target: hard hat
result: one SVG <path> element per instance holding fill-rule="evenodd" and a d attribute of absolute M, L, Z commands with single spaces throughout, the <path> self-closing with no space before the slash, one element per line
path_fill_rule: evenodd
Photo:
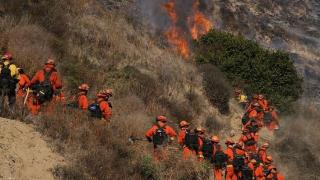
<path fill-rule="evenodd" d="M 269 143 L 267 142 L 266 142 L 261 146 L 264 148 L 268 148 L 269 147 Z"/>
<path fill-rule="evenodd" d="M 197 127 L 195 130 L 196 132 L 205 133 L 205 129 L 201 127 Z"/>
<path fill-rule="evenodd" d="M 252 104 L 254 107 L 259 107 L 260 106 L 258 102 L 256 102 Z"/>
<path fill-rule="evenodd" d="M 4 60 L 11 60 L 13 56 L 12 55 L 10 52 L 6 52 L 2 57 L 1 59 Z"/>
<path fill-rule="evenodd" d="M 211 141 L 217 143 L 219 143 L 220 140 L 218 136 L 212 136 Z"/>
<path fill-rule="evenodd" d="M 271 169 L 277 170 L 275 166 L 271 165 L 268 167 L 268 170 L 273 170 Z"/>
<path fill-rule="evenodd" d="M 88 84 L 82 83 L 84 84 L 81 84 L 78 88 L 79 90 L 83 90 L 88 91 L 89 89 L 89 88 Z"/>
<path fill-rule="evenodd" d="M 229 144 L 234 144 L 235 143 L 231 138 L 227 138 L 226 142 L 224 143 L 228 145 Z"/>
<path fill-rule="evenodd" d="M 156 121 L 165 122 L 167 122 L 167 118 L 164 116 L 160 115 L 156 117 Z"/>
<path fill-rule="evenodd" d="M 259 94 L 258 97 L 259 100 L 264 99 L 264 96 L 261 94 Z"/>
<path fill-rule="evenodd" d="M 48 58 L 48 59 L 45 64 L 46 65 L 51 65 L 55 66 L 56 64 L 55 65 L 55 60 L 51 58 Z"/>
<path fill-rule="evenodd" d="M 271 155 L 268 155 L 266 158 L 269 162 L 273 162 L 273 159 Z"/>
<path fill-rule="evenodd" d="M 258 163 L 257 162 L 255 159 L 251 159 L 251 161 L 250 162 L 254 164 Z"/>
<path fill-rule="evenodd" d="M 180 128 L 185 127 L 190 125 L 190 123 L 186 122 L 188 121 L 182 120 L 179 124 L 179 126 Z"/>
<path fill-rule="evenodd" d="M 250 131 L 248 129 L 244 129 L 243 132 L 244 133 L 248 133 Z"/>
<path fill-rule="evenodd" d="M 112 90 L 113 89 L 103 89 L 105 90 L 101 90 L 98 94 L 97 96 L 100 97 L 105 97 L 110 96 L 111 97 L 113 93 Z"/>

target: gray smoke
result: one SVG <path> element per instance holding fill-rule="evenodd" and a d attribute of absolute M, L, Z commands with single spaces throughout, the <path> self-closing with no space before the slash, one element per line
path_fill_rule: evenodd
<path fill-rule="evenodd" d="M 154 34 L 158 34 L 160 32 L 165 32 L 172 24 L 172 23 L 163 5 L 169 2 L 174 2 L 171 0 L 137 0 L 136 3 L 142 17 L 142 22 L 150 27 L 150 32 Z M 196 0 L 175 0 L 176 6 L 175 10 L 178 16 L 178 21 L 176 25 L 183 31 L 184 34 L 188 32 L 187 20 L 190 15 L 192 15 L 192 6 Z M 213 5 L 212 1 L 208 0 L 200 0 L 199 10 L 206 15 L 208 15 L 212 9 Z"/>

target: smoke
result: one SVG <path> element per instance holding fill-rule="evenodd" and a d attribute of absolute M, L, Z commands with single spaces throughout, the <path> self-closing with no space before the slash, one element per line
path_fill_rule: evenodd
<path fill-rule="evenodd" d="M 149 26 L 151 32 L 156 33 L 161 32 L 165 32 L 172 24 L 172 23 L 164 7 L 163 8 L 164 4 L 171 2 L 175 2 L 175 10 L 177 14 L 178 18 L 177 25 L 179 28 L 183 29 L 185 33 L 188 31 L 188 18 L 193 13 L 192 5 L 198 0 L 137 0 L 137 5 L 141 12 L 144 18 L 143 18 Z M 199 0 L 199 10 L 203 13 L 208 16 L 210 14 L 210 10 L 212 10 L 213 5 L 212 1 L 208 0 Z"/>
<path fill-rule="evenodd" d="M 276 133 L 275 143 L 273 142 L 272 154 L 275 155 L 276 163 L 281 172 L 285 174 L 287 179 L 297 180 L 302 179 L 318 179 L 320 176 L 320 130 L 320 116 L 319 109 L 307 108 L 300 108 L 297 114 L 282 118 L 282 126 L 279 132 Z"/>
<path fill-rule="evenodd" d="M 149 31 L 155 35 L 163 35 L 167 41 L 167 43 L 177 51 L 183 58 L 188 59 L 190 52 L 190 42 L 195 39 L 197 39 L 202 35 L 207 33 L 212 27 L 212 22 L 208 17 L 210 6 L 210 1 L 206 0 L 154 0 L 150 1 L 138 0 L 137 3 L 139 8 L 142 13 L 144 23 L 149 27 Z"/>

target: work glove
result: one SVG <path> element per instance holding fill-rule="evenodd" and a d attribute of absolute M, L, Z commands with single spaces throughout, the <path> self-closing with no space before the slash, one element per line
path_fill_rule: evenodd
<path fill-rule="evenodd" d="M 152 142 L 152 138 L 148 137 L 147 138 L 148 142 L 152 143 L 150 142 Z"/>

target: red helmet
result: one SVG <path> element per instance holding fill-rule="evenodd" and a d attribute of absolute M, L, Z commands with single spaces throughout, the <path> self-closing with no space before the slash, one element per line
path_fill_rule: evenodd
<path fill-rule="evenodd" d="M 180 128 L 189 126 L 191 124 L 187 122 L 188 121 L 182 120 L 179 124 L 179 126 Z"/>
<path fill-rule="evenodd" d="M 2 57 L 2 60 L 11 60 L 13 56 L 10 52 L 6 52 Z"/>
<path fill-rule="evenodd" d="M 79 90 L 83 90 L 88 91 L 89 89 L 89 88 L 88 84 L 82 83 L 84 84 L 81 84 L 78 88 Z"/>
<path fill-rule="evenodd" d="M 156 121 L 165 122 L 163 123 L 167 122 L 167 118 L 164 116 L 160 115 L 156 117 Z"/>
<path fill-rule="evenodd" d="M 221 142 L 220 141 L 219 137 L 217 136 L 212 136 L 211 141 L 217 143 Z"/>
<path fill-rule="evenodd" d="M 56 64 L 55 65 L 55 60 L 51 58 L 48 58 L 47 63 L 46 61 L 45 65 L 51 65 L 55 66 Z"/>

